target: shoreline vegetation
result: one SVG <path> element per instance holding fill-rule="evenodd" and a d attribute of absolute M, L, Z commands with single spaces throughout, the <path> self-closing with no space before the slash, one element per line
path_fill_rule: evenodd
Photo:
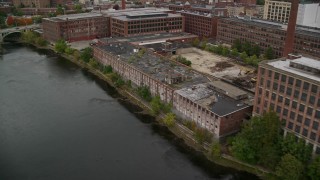
<path fill-rule="evenodd" d="M 125 97 L 131 104 L 136 105 L 143 109 L 143 113 L 153 116 L 161 126 L 167 127 L 169 131 L 173 133 L 177 138 L 183 139 L 184 143 L 195 151 L 202 154 L 210 161 L 219 165 L 254 174 L 263 179 L 277 179 L 286 176 L 286 172 L 281 174 L 281 172 L 291 168 L 292 169 L 296 168 L 295 166 L 291 167 L 279 167 L 263 168 L 259 162 L 248 161 L 247 157 L 242 155 L 250 153 L 249 149 L 241 148 L 245 143 L 240 143 L 249 140 L 244 134 L 248 136 L 249 132 L 244 132 L 246 127 L 250 127 L 250 123 L 246 124 L 239 135 L 229 138 L 224 145 L 214 141 L 207 130 L 197 127 L 195 122 L 180 119 L 172 112 L 172 108 L 170 104 L 163 103 L 158 96 L 152 97 L 148 87 L 133 87 L 130 81 L 126 81 L 118 74 L 112 71 L 112 67 L 99 64 L 93 57 L 92 47 L 88 47 L 80 51 L 70 48 L 64 40 L 57 41 L 54 47 L 49 47 L 47 43 L 42 43 L 41 37 L 24 33 L 21 39 L 22 43 L 30 44 L 40 49 L 52 50 L 60 56 L 87 70 L 94 75 L 108 83 L 110 86 L 114 87 L 119 95 Z M 285 156 L 282 156 L 281 163 L 285 166 L 288 161 L 291 163 L 297 163 L 296 159 L 291 152 L 286 152 Z M 266 135 L 266 141 L 270 138 L 279 137 L 280 125 L 273 128 L 274 132 Z M 286 178 L 297 179 L 303 177 L 299 174 L 295 177 L 290 176 Z M 298 173 L 302 173 L 303 169 L 300 165 Z M 314 174 L 318 176 L 317 166 L 316 166 Z M 308 156 L 309 151 L 305 150 L 305 156 Z M 277 161 L 273 161 L 278 163 L 281 157 L 277 157 Z M 290 144 L 288 139 L 289 145 L 295 144 L 293 140 Z M 232 148 L 237 148 L 237 151 L 233 151 Z M 27 38 L 30 36 L 37 37 L 35 38 Z M 268 120 L 266 123 L 270 123 Z M 270 129 L 265 129 L 266 131 Z"/>

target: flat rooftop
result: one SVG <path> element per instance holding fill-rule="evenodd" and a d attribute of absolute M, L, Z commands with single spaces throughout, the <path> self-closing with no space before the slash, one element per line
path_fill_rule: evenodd
<path fill-rule="evenodd" d="M 153 8 L 149 7 L 151 8 L 134 8 L 130 9 L 130 8 L 123 10 L 112 10 L 98 11 L 93 11 L 96 13 L 101 13 L 106 16 L 111 17 L 123 16 L 129 14 L 127 13 L 136 12 L 146 13 L 153 12 L 160 12 L 158 13 L 165 12 L 170 12 L 172 11 L 167 8 Z"/>
<path fill-rule="evenodd" d="M 194 38 L 199 37 L 195 35 L 188 33 L 183 32 L 179 33 L 166 33 L 154 34 L 137 36 L 125 37 L 121 37 L 103 38 L 99 40 L 104 43 L 119 42 L 131 42 L 135 44 L 144 45 L 158 43 L 174 40 L 186 38 Z"/>
<path fill-rule="evenodd" d="M 52 21 L 60 21 L 73 20 L 82 19 L 91 18 L 98 17 L 102 17 L 102 14 L 92 13 L 78 13 L 80 14 L 76 14 L 64 15 L 50 18 L 46 18 L 44 19 L 48 19 Z"/>
<path fill-rule="evenodd" d="M 263 64 L 265 64 L 273 67 L 280 70 L 291 73 L 310 79 L 314 80 L 320 83 L 320 74 L 314 73 L 308 70 L 304 70 L 299 68 L 292 67 L 290 66 L 290 62 L 294 63 L 307 67 L 311 67 L 315 69 L 320 70 L 320 61 L 318 60 L 306 57 L 301 57 L 299 58 L 294 60 L 284 59 L 278 59 L 276 60 L 263 62 Z"/>
<path fill-rule="evenodd" d="M 182 15 L 180 14 L 164 13 L 154 12 L 150 12 L 139 11 L 135 12 L 125 13 L 125 14 L 121 16 L 113 17 L 115 19 L 123 21 L 132 21 L 148 19 L 154 19 L 165 18 L 182 17 Z"/>
<path fill-rule="evenodd" d="M 141 47 L 135 46 L 127 42 L 115 42 L 110 44 L 97 47 L 104 50 L 111 54 L 118 56 L 120 60 L 124 61 L 129 64 L 146 73 L 158 80 L 165 83 L 169 84 L 174 88 L 178 88 L 194 84 L 208 82 L 208 79 L 204 76 L 188 67 L 177 64 L 175 62 L 161 58 L 153 53 L 147 50 L 142 56 L 138 56 L 139 52 L 138 52 Z M 167 79 L 169 78 L 175 78 L 179 79 L 178 82 L 170 84 Z"/>
<path fill-rule="evenodd" d="M 232 99 L 234 98 L 229 97 L 222 93 L 216 91 L 211 88 L 209 83 L 201 83 L 203 84 L 199 84 L 183 88 L 175 91 L 177 93 L 184 97 L 185 97 L 203 106 L 220 116 L 224 116 L 244 108 L 249 107 L 249 105 L 245 104 L 244 101 L 238 100 Z"/>
<path fill-rule="evenodd" d="M 287 25 L 283 24 L 278 22 L 260 19 L 250 18 L 252 19 L 238 18 L 224 18 L 224 20 L 232 21 L 237 22 L 248 24 L 256 26 L 264 27 L 269 28 L 273 28 L 282 30 L 286 31 L 287 29 Z M 297 25 L 296 29 L 296 33 L 301 34 L 310 35 L 318 37 L 320 37 L 320 28 L 303 26 Z"/>

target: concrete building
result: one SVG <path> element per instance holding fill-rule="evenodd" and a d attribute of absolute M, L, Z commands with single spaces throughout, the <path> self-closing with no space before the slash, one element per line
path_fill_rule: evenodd
<path fill-rule="evenodd" d="M 253 115 L 260 115 L 270 110 L 277 113 L 281 120 L 285 121 L 285 128 L 284 126 L 285 133 L 290 132 L 301 138 L 305 139 L 309 143 L 313 145 L 314 152 L 320 154 L 320 125 L 319 127 L 320 119 L 320 61 L 318 60 L 304 57 L 293 57 L 297 59 L 292 60 L 285 58 L 267 61 L 260 63 L 258 72 L 254 106 Z"/>
<path fill-rule="evenodd" d="M 71 0 L 51 0 L 51 7 L 57 7 L 59 5 L 64 5 L 73 3 L 73 1 Z"/>
<path fill-rule="evenodd" d="M 13 5 L 17 7 L 25 6 L 26 7 L 44 8 L 49 8 L 50 6 L 50 0 L 12 0 Z"/>
<path fill-rule="evenodd" d="M 284 23 L 288 23 L 290 14 L 291 7 L 291 3 L 290 1 L 286 2 L 287 1 L 274 1 L 266 0 L 265 2 L 264 9 L 264 13 L 263 17 L 264 19 L 276 21 Z M 320 4 L 318 3 L 300 3 L 299 6 L 298 11 L 297 24 L 299 25 L 315 27 L 320 27 Z"/>
<path fill-rule="evenodd" d="M 291 2 L 281 1 L 274 1 L 266 0 L 265 2 L 264 9 L 264 13 L 263 18 L 268 20 L 272 20 L 280 22 L 288 22 L 289 20 L 290 13 L 291 7 Z"/>
<path fill-rule="evenodd" d="M 283 54 L 284 47 L 287 31 L 287 26 L 280 23 L 267 21 L 258 19 L 229 18 L 220 18 L 218 21 L 217 36 L 217 40 L 222 42 L 228 44 L 232 45 L 235 40 L 238 39 L 243 42 L 247 41 L 251 43 L 259 45 L 263 51 L 270 47 L 274 50 L 276 56 L 280 58 Z M 320 51 L 320 28 L 316 28 L 301 26 L 296 27 L 293 52 L 316 57 L 319 57 Z"/>
<path fill-rule="evenodd" d="M 99 46 L 94 46 L 94 56 L 102 65 L 111 65 L 114 71 L 121 75 L 124 80 L 131 80 L 133 87 L 147 86 L 153 96 L 158 95 L 165 102 L 173 104 L 173 110 L 177 115 L 181 115 L 184 119 L 194 121 L 200 126 L 212 132 L 215 138 L 220 138 L 239 130 L 242 120 L 246 118 L 252 109 L 251 105 L 246 103 L 248 96 L 238 89 L 222 82 L 218 81 L 209 82 L 207 77 L 183 65 L 167 60 L 161 58 L 146 50 L 142 56 L 137 54 L 142 50 L 139 46 L 132 45 L 127 42 L 116 42 Z"/>
<path fill-rule="evenodd" d="M 100 14 L 90 13 L 83 13 L 81 14 L 77 14 L 60 16 L 52 18 L 44 18 L 42 22 L 43 30 L 43 34 L 45 39 L 52 42 L 55 42 L 60 39 L 64 39 L 68 41 L 88 40 L 97 38 L 106 37 L 107 27 L 108 29 L 108 24 L 107 19 Z"/>

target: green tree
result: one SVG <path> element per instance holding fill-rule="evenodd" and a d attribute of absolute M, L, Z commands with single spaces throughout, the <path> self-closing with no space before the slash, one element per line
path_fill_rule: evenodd
<path fill-rule="evenodd" d="M 253 164 L 257 162 L 257 155 L 256 150 L 254 150 L 251 143 L 245 138 L 240 136 L 238 136 L 233 139 L 233 140 L 231 148 L 232 153 L 236 158 L 245 162 Z"/>
<path fill-rule="evenodd" d="M 96 68 L 98 68 L 99 64 L 98 63 L 94 58 L 90 58 L 89 62 L 88 63 L 91 67 Z"/>
<path fill-rule="evenodd" d="M 175 124 L 175 114 L 171 113 L 167 113 L 164 119 L 163 120 L 164 124 L 169 127 L 173 127 Z"/>
<path fill-rule="evenodd" d="M 232 57 L 238 57 L 239 55 L 239 53 L 237 49 L 235 48 L 233 48 L 230 53 Z"/>
<path fill-rule="evenodd" d="M 64 10 L 62 6 L 59 4 L 57 7 L 56 14 L 59 15 L 63 15 L 64 14 Z"/>
<path fill-rule="evenodd" d="M 221 55 L 226 56 L 228 56 L 230 53 L 229 49 L 227 47 L 223 47 L 221 54 Z"/>
<path fill-rule="evenodd" d="M 242 52 L 243 51 L 241 41 L 238 39 L 237 39 L 233 42 L 232 49 L 236 49 L 239 51 L 237 52 Z"/>
<path fill-rule="evenodd" d="M 49 43 L 42 37 L 37 37 L 35 40 L 36 45 L 41 46 L 42 47 L 47 45 Z"/>
<path fill-rule="evenodd" d="M 302 163 L 300 161 L 290 154 L 285 154 L 281 159 L 280 163 L 279 164 L 276 168 L 276 175 L 283 180 L 299 180 L 300 178 L 304 168 Z"/>
<path fill-rule="evenodd" d="M 59 53 L 64 53 L 64 52 L 67 47 L 66 41 L 62 39 L 58 40 L 55 44 L 55 50 Z"/>
<path fill-rule="evenodd" d="M 320 156 L 317 156 L 308 167 L 307 172 L 308 177 L 312 180 L 319 180 L 320 178 Z"/>
<path fill-rule="evenodd" d="M 207 44 L 208 42 L 206 38 L 203 38 L 200 44 L 200 48 L 202 49 L 206 49 Z"/>
<path fill-rule="evenodd" d="M 151 92 L 150 91 L 148 86 L 141 86 L 143 87 L 138 87 L 137 89 L 137 93 L 140 97 L 149 102 L 152 100 Z"/>
<path fill-rule="evenodd" d="M 21 37 L 23 41 L 27 42 L 28 43 L 35 43 L 36 38 L 39 36 L 39 35 L 31 31 L 25 31 L 27 32 L 23 32 Z"/>
<path fill-rule="evenodd" d="M 113 73 L 112 72 L 113 70 L 111 65 L 108 65 L 104 67 L 103 72 L 105 74 Z"/>
<path fill-rule="evenodd" d="M 150 103 L 152 111 L 153 116 L 154 115 L 158 115 L 160 113 L 162 104 L 161 101 L 160 96 L 156 96 L 153 98 L 152 99 Z"/>
<path fill-rule="evenodd" d="M 70 47 L 68 47 L 65 49 L 65 53 L 68 55 L 72 55 L 73 54 L 75 50 Z"/>
<path fill-rule="evenodd" d="M 37 24 L 42 23 L 42 19 L 43 17 L 39 15 L 40 16 L 33 16 L 32 18 L 33 22 Z"/>
<path fill-rule="evenodd" d="M 192 46 L 196 47 L 199 46 L 200 41 L 199 40 L 198 38 L 194 39 L 192 42 Z"/>
<path fill-rule="evenodd" d="M 80 56 L 79 51 L 75 50 L 74 49 L 73 55 L 74 59 L 78 61 L 80 58 Z"/>
<path fill-rule="evenodd" d="M 265 52 L 264 55 L 265 58 L 269 60 L 274 59 L 274 52 L 272 48 L 270 47 L 268 47 Z"/>
<path fill-rule="evenodd" d="M 252 46 L 250 42 L 246 41 L 242 46 L 242 51 L 246 52 L 249 56 L 252 56 L 253 55 L 252 50 Z"/>
<path fill-rule="evenodd" d="M 256 55 L 258 58 L 260 56 L 261 50 L 260 45 L 259 47 L 256 43 L 252 48 L 252 55 Z"/>
<path fill-rule="evenodd" d="M 219 142 L 213 142 L 210 147 L 210 155 L 213 157 L 220 157 L 221 155 L 221 146 Z"/>
<path fill-rule="evenodd" d="M 89 62 L 89 61 L 93 56 L 93 49 L 90 47 L 88 47 L 84 49 L 81 53 L 80 58 L 85 62 Z"/>
<path fill-rule="evenodd" d="M 248 58 L 248 56 L 246 52 L 245 51 L 240 54 L 240 58 L 244 61 Z"/>
<path fill-rule="evenodd" d="M 78 13 L 82 13 L 83 12 L 82 7 L 80 4 L 76 4 L 74 7 L 74 10 Z"/>

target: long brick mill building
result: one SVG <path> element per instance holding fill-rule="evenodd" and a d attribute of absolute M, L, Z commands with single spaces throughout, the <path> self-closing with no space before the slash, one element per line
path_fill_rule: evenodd
<path fill-rule="evenodd" d="M 270 110 L 276 112 L 281 120 L 285 121 L 285 125 L 284 127 L 285 133 L 292 133 L 301 138 L 305 139 L 307 143 L 311 144 L 315 153 L 320 154 L 320 125 L 319 127 L 320 119 L 320 61 L 315 59 L 304 57 L 296 57 L 294 60 L 283 58 L 270 61 L 265 61 L 260 63 L 258 71 L 257 81 L 253 114 L 256 115 L 261 115 Z"/>
<path fill-rule="evenodd" d="M 43 30 L 43 35 L 45 39 L 52 42 L 56 42 L 58 40 L 63 39 L 67 41 L 73 41 L 88 40 L 97 38 L 106 37 L 107 29 L 108 25 L 107 23 L 107 19 L 100 14 L 90 13 L 85 13 L 81 14 L 77 14 L 60 16 L 52 18 L 44 18 L 42 22 Z"/>
<path fill-rule="evenodd" d="M 209 81 L 207 77 L 187 67 L 161 58 L 148 51 L 142 56 L 137 56 L 140 47 L 135 46 L 125 42 L 115 42 L 99 46 L 94 46 L 94 57 L 103 65 L 111 65 L 114 71 L 123 77 L 124 80 L 130 80 L 134 87 L 147 86 L 153 96 L 159 95 L 162 100 L 168 103 L 173 103 L 173 112 L 187 120 L 195 121 L 200 126 L 212 132 L 215 138 L 220 138 L 233 133 L 237 132 L 240 128 L 242 121 L 247 118 L 252 111 L 252 107 L 248 95 L 244 92 L 220 81 Z"/>
<path fill-rule="evenodd" d="M 282 57 L 283 53 L 284 47 L 287 31 L 287 26 L 280 23 L 262 20 L 254 19 L 227 18 L 226 18 L 222 18 L 218 20 L 217 39 L 220 42 L 232 45 L 235 40 L 238 39 L 242 42 L 248 41 L 248 42 L 259 45 L 263 51 L 270 47 L 273 49 L 277 57 Z M 320 57 L 320 28 L 309 27 L 301 26 L 296 27 L 295 35 L 293 53 L 297 53 L 316 57 Z"/>

